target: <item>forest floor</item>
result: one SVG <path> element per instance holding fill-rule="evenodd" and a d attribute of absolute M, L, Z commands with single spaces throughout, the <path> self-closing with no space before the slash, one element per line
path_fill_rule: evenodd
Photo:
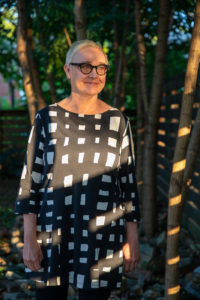
<path fill-rule="evenodd" d="M 21 217 L 17 217 L 13 214 L 13 210 L 18 189 L 19 182 L 19 178 L 0 178 L 0 300 L 17 300 L 34 299 L 33 283 L 24 279 L 24 267 L 22 259 L 23 237 L 23 226 Z M 117 291 L 112 293 L 110 300 L 145 300 L 149 299 L 164 300 L 165 282 L 164 276 L 165 272 L 166 227 L 167 217 L 167 208 L 158 202 L 159 219 L 158 217 L 158 233 L 155 237 L 147 241 L 140 236 L 141 258 L 141 264 L 139 268 L 131 273 L 127 274 L 123 278 L 121 292 Z M 181 233 L 179 250 L 180 254 L 179 273 L 181 291 L 180 300 L 185 300 L 200 299 L 200 244 L 190 234 L 186 229 L 182 229 Z M 73 300 L 77 299 L 77 292 L 70 287 L 68 300 Z"/>

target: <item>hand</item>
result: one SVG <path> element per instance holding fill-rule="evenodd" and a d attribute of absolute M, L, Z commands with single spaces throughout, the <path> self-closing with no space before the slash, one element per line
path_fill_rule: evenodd
<path fill-rule="evenodd" d="M 138 266 L 140 259 L 140 253 L 138 237 L 137 230 L 137 223 L 127 222 L 126 230 L 127 228 L 126 237 L 126 242 L 123 247 L 124 265 L 124 269 L 125 273 L 131 272 L 132 271 Z"/>
<path fill-rule="evenodd" d="M 24 263 L 27 267 L 33 271 L 39 271 L 37 270 L 41 269 L 42 253 L 40 245 L 37 242 L 37 240 L 32 240 L 34 241 L 25 241 L 24 246 L 23 253 L 23 257 Z"/>

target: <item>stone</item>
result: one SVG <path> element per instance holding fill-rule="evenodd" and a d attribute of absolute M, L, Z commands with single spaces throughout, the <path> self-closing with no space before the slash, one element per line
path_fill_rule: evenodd
<path fill-rule="evenodd" d="M 155 248 L 150 246 L 148 243 L 141 243 L 140 246 L 141 263 L 141 266 L 148 264 L 150 262 L 154 255 Z"/>
<path fill-rule="evenodd" d="M 146 290 L 143 294 L 144 298 L 146 297 L 147 298 L 155 299 L 155 298 L 160 296 L 160 293 L 154 290 L 150 289 Z"/>
<path fill-rule="evenodd" d="M 130 290 L 130 293 L 129 294 L 131 297 L 136 296 L 142 296 L 143 294 L 143 288 L 138 284 L 134 285 Z"/>
<path fill-rule="evenodd" d="M 15 236 L 11 238 L 11 244 L 16 244 L 20 242 L 20 240 L 18 236 Z"/>
<path fill-rule="evenodd" d="M 5 275 L 5 278 L 9 280 L 11 280 L 20 279 L 21 277 L 21 276 L 12 271 L 10 271 L 8 270 Z"/>
<path fill-rule="evenodd" d="M 0 257 L 0 266 L 6 266 L 7 264 L 7 262 L 4 258 Z"/>
<path fill-rule="evenodd" d="M 1 241 L 0 246 L 0 255 L 7 255 L 11 253 L 11 249 L 9 243 L 6 241 Z"/>

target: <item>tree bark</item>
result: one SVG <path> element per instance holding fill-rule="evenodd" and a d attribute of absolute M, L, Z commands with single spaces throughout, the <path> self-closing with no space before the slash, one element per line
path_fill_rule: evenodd
<path fill-rule="evenodd" d="M 72 43 L 68 32 L 66 27 L 65 29 L 64 27 L 64 31 L 68 44 L 69 48 L 70 47 Z"/>
<path fill-rule="evenodd" d="M 121 86 L 120 81 L 122 76 L 123 64 L 126 48 L 126 41 L 128 32 L 129 22 L 129 16 L 130 4 L 130 0 L 126 0 L 125 9 L 125 13 L 124 18 L 125 20 L 123 33 L 122 40 L 121 50 L 119 55 L 117 68 L 116 73 L 114 93 L 114 101 L 113 105 L 116 107 L 121 108 L 123 105 L 123 99 L 120 97 L 122 85 Z"/>
<path fill-rule="evenodd" d="M 139 199 L 142 199 L 142 195 L 143 177 L 143 167 L 142 169 L 143 162 L 144 142 L 144 111 L 142 103 L 141 89 L 140 82 L 140 76 L 139 72 L 140 72 L 139 64 L 138 62 L 137 64 L 136 71 L 136 83 L 137 103 L 137 111 L 136 109 L 137 115 L 136 119 L 137 121 L 137 125 L 136 123 L 137 130 L 137 134 L 136 153 L 136 176 L 137 180 L 138 188 Z M 137 58 L 137 62 L 140 61 Z"/>
<path fill-rule="evenodd" d="M 24 85 L 27 101 L 30 119 L 31 124 L 33 124 L 34 119 L 36 112 L 36 108 L 35 97 L 32 83 L 31 79 L 30 68 L 27 53 L 27 40 L 26 33 L 25 4 L 25 0 L 18 0 L 17 2 L 18 16 L 18 21 L 17 42 L 17 48 L 18 56 L 22 69 Z"/>
<path fill-rule="evenodd" d="M 33 32 L 31 28 L 28 28 L 27 33 L 27 44 L 28 56 L 31 74 L 32 81 L 35 94 L 37 101 L 37 109 L 39 110 L 45 107 L 46 105 L 45 99 L 44 99 L 42 90 L 41 85 L 39 71 L 36 66 L 36 65 L 33 54 L 34 45 L 33 36 Z"/>
<path fill-rule="evenodd" d="M 141 94 L 144 107 L 145 114 L 147 114 L 148 108 L 148 94 L 147 83 L 146 64 L 146 49 L 143 35 L 141 31 L 141 0 L 136 0 L 135 3 L 135 12 L 136 30 L 137 50 L 138 54 L 139 64 L 140 73 L 139 71 L 140 78 Z"/>
<path fill-rule="evenodd" d="M 82 40 L 87 38 L 86 30 L 86 26 L 84 10 L 84 1 L 82 0 L 75 0 L 74 3 L 74 7 L 75 23 L 76 39 L 78 40 Z"/>
<path fill-rule="evenodd" d="M 166 59 L 167 47 L 169 28 L 170 4 L 170 0 L 161 0 L 160 2 L 158 24 L 158 40 L 156 48 L 154 70 L 152 88 L 149 107 L 148 114 L 146 118 L 145 131 L 144 151 L 143 182 L 143 194 L 142 198 L 143 216 L 143 230 L 147 238 L 153 237 L 156 227 L 156 150 L 157 132 L 159 113 L 160 105 L 162 97 L 163 83 L 165 63 Z"/>
<path fill-rule="evenodd" d="M 195 169 L 195 163 L 199 153 L 200 145 L 200 109 L 199 107 L 196 118 L 195 123 L 192 130 L 191 136 L 187 150 L 186 159 L 186 167 L 184 173 L 183 183 L 182 190 L 182 208 L 183 210 L 186 201 L 187 195 L 187 193 L 191 184 L 192 176 Z"/>
<path fill-rule="evenodd" d="M 54 83 L 54 77 L 52 72 L 51 72 L 49 73 L 48 74 L 48 82 L 50 87 L 51 101 L 53 103 L 55 103 L 57 100 L 56 95 L 56 91 Z"/>
<path fill-rule="evenodd" d="M 179 277 L 179 271 L 178 266 L 180 258 L 178 250 L 181 223 L 182 203 L 182 193 L 184 173 L 186 161 L 186 153 L 189 141 L 191 125 L 193 102 L 197 82 L 200 54 L 200 0 L 197 0 L 196 5 L 195 20 L 192 37 L 188 61 L 185 78 L 184 89 L 182 100 L 182 104 L 179 127 L 173 162 L 172 174 L 170 182 L 169 195 L 168 220 L 167 231 L 168 229 L 167 242 L 166 267 L 165 289 L 165 298 L 168 300 L 178 300 L 180 292 Z"/>

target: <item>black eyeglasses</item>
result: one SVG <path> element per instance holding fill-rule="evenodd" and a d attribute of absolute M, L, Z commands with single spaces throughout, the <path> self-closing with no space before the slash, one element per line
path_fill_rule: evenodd
<path fill-rule="evenodd" d="M 96 66 L 92 66 L 91 64 L 87 63 L 70 63 L 70 65 L 77 66 L 78 66 L 80 70 L 83 74 L 87 75 L 91 73 L 94 67 L 96 69 L 96 73 L 101 76 L 106 74 L 109 68 L 109 66 L 105 64 L 101 64 Z"/>

